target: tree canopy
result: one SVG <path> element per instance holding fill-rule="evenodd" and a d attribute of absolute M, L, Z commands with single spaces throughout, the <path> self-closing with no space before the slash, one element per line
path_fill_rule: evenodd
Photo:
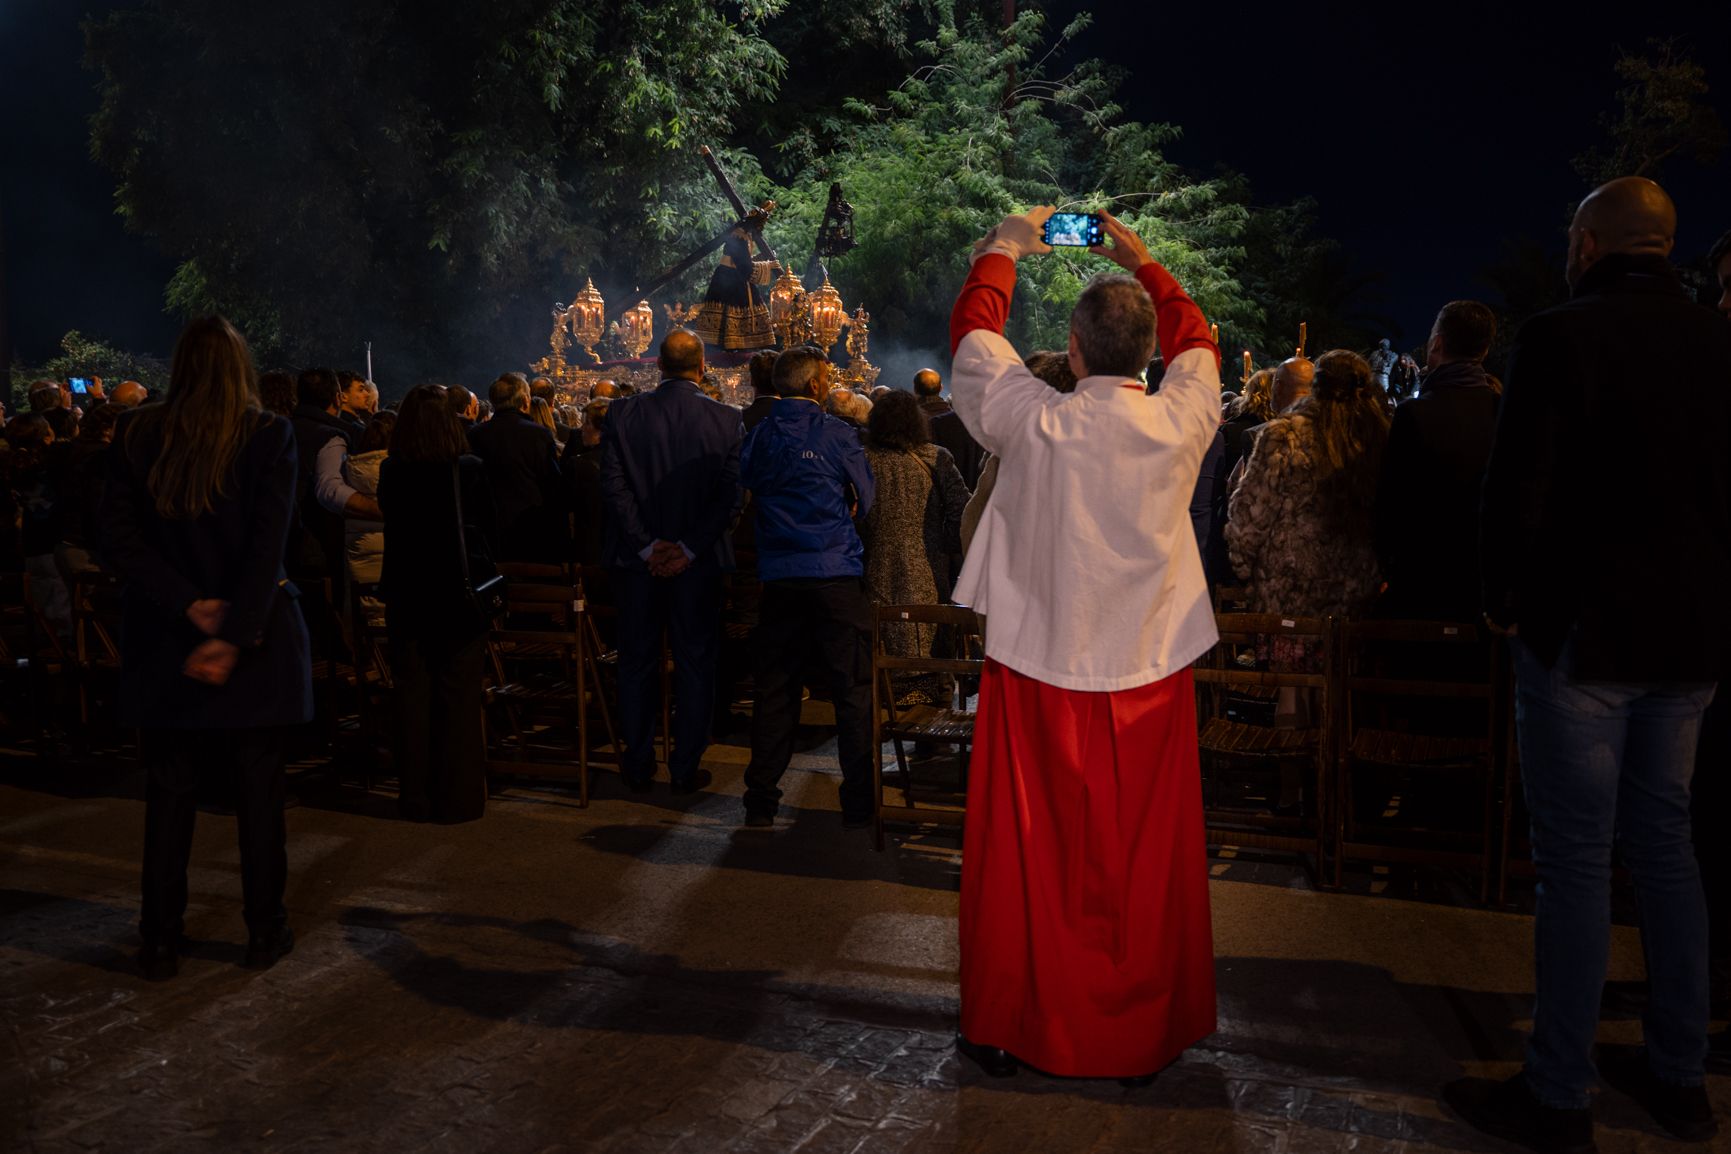
<path fill-rule="evenodd" d="M 781 204 L 768 235 L 802 271 L 832 182 L 839 179 L 855 208 L 860 247 L 830 265 L 847 303 L 871 308 L 880 340 L 937 347 L 971 242 L 1006 213 L 1046 201 L 1077 209 L 1109 208 L 1139 229 L 1222 329 L 1222 343 L 1273 357 L 1294 342 L 1299 318 L 1329 343 L 1363 344 L 1377 325 L 1340 296 L 1339 256 L 1314 230 L 1314 205 L 1256 207 L 1243 177 L 1191 178 L 1163 155 L 1179 128 L 1128 120 L 1112 99 L 1119 76 L 1095 61 L 1072 62 L 1075 25 L 1054 31 L 1032 10 L 1005 27 L 962 0 L 875 0 L 848 8 L 770 0 L 615 0 L 500 0 L 495 4 L 312 1 L 294 6 L 229 5 L 213 0 L 159 0 L 87 23 L 88 61 L 102 73 L 103 105 L 92 126 L 92 152 L 116 174 L 118 211 L 182 261 L 167 294 L 179 312 L 224 311 L 242 323 L 267 360 L 353 362 L 370 339 L 386 381 L 481 377 L 540 355 L 550 307 L 592 275 L 617 309 L 657 272 L 716 233 L 733 216 L 697 155 L 698 145 L 715 146 L 749 200 L 771 195 Z M 1102 259 L 1070 252 L 1027 264 L 1017 297 L 1018 339 L 1059 345 L 1070 304 Z M 663 295 L 694 297 L 710 272 L 705 262 Z"/>

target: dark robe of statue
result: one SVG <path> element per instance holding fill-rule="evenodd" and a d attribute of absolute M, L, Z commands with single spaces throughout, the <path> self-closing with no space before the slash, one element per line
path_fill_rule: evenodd
<path fill-rule="evenodd" d="M 735 230 L 723 247 L 723 256 L 713 275 L 703 301 L 692 320 L 692 327 L 706 344 L 729 350 L 772 347 L 774 343 L 767 300 L 761 286 L 770 282 L 775 266 L 772 261 L 754 261 L 752 243 L 743 230 Z"/>

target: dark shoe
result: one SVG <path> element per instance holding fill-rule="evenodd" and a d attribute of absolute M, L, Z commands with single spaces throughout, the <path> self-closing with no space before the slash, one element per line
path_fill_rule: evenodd
<path fill-rule="evenodd" d="M 624 775 L 626 787 L 631 793 L 642 794 L 651 792 L 653 788 L 652 778 L 648 777 L 641 778 L 631 775 Z"/>
<path fill-rule="evenodd" d="M 292 951 L 294 940 L 291 928 L 284 926 L 275 931 L 264 935 L 250 935 L 243 965 L 250 969 L 268 969 L 282 957 Z"/>
<path fill-rule="evenodd" d="M 855 831 L 872 828 L 875 824 L 875 815 L 869 814 L 862 816 L 849 816 L 844 814 L 842 822 L 843 829 L 847 831 Z"/>
<path fill-rule="evenodd" d="M 774 814 L 755 811 L 747 811 L 743 825 L 748 828 L 774 828 Z"/>
<path fill-rule="evenodd" d="M 1158 1074 L 1147 1074 L 1131 1077 L 1117 1079 L 1120 1085 L 1128 1089 L 1142 1088 L 1153 1084 Z"/>
<path fill-rule="evenodd" d="M 688 795 L 697 793 L 708 787 L 713 781 L 712 775 L 708 770 L 699 769 L 689 776 L 672 781 L 672 793 L 679 795 Z"/>
<path fill-rule="evenodd" d="M 147 941 L 137 954 L 137 963 L 141 974 L 146 980 L 154 982 L 172 979 L 178 975 L 178 951 L 175 945 L 168 943 Z"/>
<path fill-rule="evenodd" d="M 1443 1101 L 1463 1119 L 1478 1130 L 1524 1146 L 1542 1154 L 1596 1154 L 1591 1109 L 1552 1109 L 1541 1104 L 1527 1085 L 1524 1074 L 1500 1082 L 1482 1078 L 1464 1078 L 1448 1084 L 1442 1091 Z"/>
<path fill-rule="evenodd" d="M 1662 1082 L 1653 1075 L 1643 1050 L 1635 1047 L 1603 1047 L 1600 1051 L 1598 1066 L 1601 1077 L 1608 1084 L 1633 1099 L 1668 1133 L 1683 1142 L 1704 1142 L 1716 1136 L 1718 1128 L 1705 1086 L 1680 1086 Z"/>
<path fill-rule="evenodd" d="M 955 1036 L 955 1044 L 958 1052 L 975 1063 L 989 1076 L 995 1078 L 1007 1078 L 1015 1075 L 1019 1068 L 1017 1060 L 1006 1051 L 1000 1048 L 981 1045 L 971 1042 L 958 1031 Z"/>

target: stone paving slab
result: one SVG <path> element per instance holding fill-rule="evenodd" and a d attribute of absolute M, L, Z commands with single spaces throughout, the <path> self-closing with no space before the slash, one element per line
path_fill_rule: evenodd
<path fill-rule="evenodd" d="M 244 972 L 233 821 L 200 815 L 188 926 L 196 941 L 174 982 L 146 984 L 131 969 L 142 817 L 133 770 L 7 770 L 0 798 L 0 1151 L 342 1151 L 893 1154 L 1135 1151 L 1420 1154 L 1504 1149 L 1448 1118 L 1435 1094 L 1452 1077 L 1514 1070 L 1530 994 L 1530 922 L 1516 914 L 1310 889 L 1297 869 L 1263 863 L 1253 881 L 1213 880 L 1221 1029 L 1145 1089 L 1030 1074 L 993 1082 L 955 1058 L 955 841 L 914 834 L 882 854 L 838 827 L 833 776 L 818 768 L 791 773 L 786 819 L 774 833 L 738 830 L 738 750 L 716 757 L 717 786 L 697 799 L 629 798 L 603 773 L 588 811 L 558 792 L 512 791 L 475 824 L 442 828 L 388 820 L 388 797 L 351 790 L 312 795 L 289 815 L 295 952 L 266 974 Z M 1611 1154 L 1672 1149 L 1625 1099 L 1603 1096 L 1600 1146 Z M 1612 977 L 1640 977 L 1639 942 L 1619 928 Z M 1638 1038 L 1636 1022 L 1611 1021 L 1605 1039 Z M 1731 1084 L 1712 1079 L 1719 1109 L 1731 1110 Z"/>

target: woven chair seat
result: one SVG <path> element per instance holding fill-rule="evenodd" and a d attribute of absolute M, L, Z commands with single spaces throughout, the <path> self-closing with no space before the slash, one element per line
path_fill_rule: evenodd
<path fill-rule="evenodd" d="M 884 723 L 882 731 L 885 736 L 924 740 L 948 741 L 971 740 L 974 731 L 975 713 L 931 705 L 917 705 L 898 709 L 896 719 Z"/>
<path fill-rule="evenodd" d="M 1317 729 L 1280 728 L 1245 724 L 1222 717 L 1215 717 L 1208 720 L 1199 738 L 1199 746 L 1212 752 L 1255 757 L 1288 757 L 1311 753 L 1321 746 L 1322 732 Z"/>
<path fill-rule="evenodd" d="M 1359 761 L 1388 766 L 1430 766 L 1435 767 L 1468 766 L 1484 762 L 1489 757 L 1489 741 L 1483 736 L 1444 737 L 1377 730 L 1360 730 L 1354 735 L 1349 756 Z"/>
<path fill-rule="evenodd" d="M 493 699 L 508 703 L 549 706 L 554 705 L 570 706 L 577 702 L 576 686 L 571 682 L 555 681 L 541 684 L 509 683 L 494 687 L 491 692 Z"/>
<path fill-rule="evenodd" d="M 530 643 L 502 642 L 496 646 L 500 659 L 515 660 L 560 661 L 566 658 L 571 652 L 571 646 L 557 643 Z"/>

